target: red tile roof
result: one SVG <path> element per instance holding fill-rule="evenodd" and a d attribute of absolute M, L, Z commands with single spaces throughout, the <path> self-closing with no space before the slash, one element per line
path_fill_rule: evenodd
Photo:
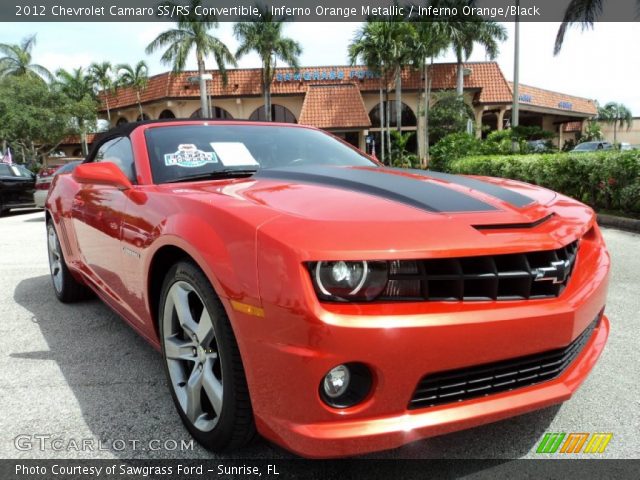
<path fill-rule="evenodd" d="M 81 139 L 80 135 L 72 135 L 65 137 L 60 144 L 61 145 L 80 145 L 81 143 Z M 95 133 L 89 133 L 86 135 L 87 139 L 87 144 L 90 145 L 93 141 L 96 135 Z"/>
<path fill-rule="evenodd" d="M 364 128 L 372 126 L 361 95 L 356 84 L 338 84 L 336 85 L 309 85 L 302 107 L 299 123 L 320 128 Z"/>
<path fill-rule="evenodd" d="M 597 115 L 597 108 L 594 100 L 574 96 L 543 89 L 526 85 L 520 84 L 519 91 L 520 103 L 523 105 L 530 105 L 564 111 L 568 111 L 593 115 Z M 513 87 L 513 83 L 509 82 L 510 91 Z"/>
<path fill-rule="evenodd" d="M 272 88 L 272 95 L 281 95 L 304 94 L 310 81 L 315 84 L 325 82 L 332 84 L 356 84 L 361 91 L 378 91 L 380 80 L 363 66 L 328 66 L 324 67 L 305 67 L 296 72 L 289 68 L 277 69 Z M 470 73 L 464 77 L 464 85 L 466 89 L 477 90 L 476 103 L 509 103 L 511 99 L 511 91 L 497 63 L 493 62 L 471 62 L 463 65 Z M 189 82 L 188 78 L 198 76 L 196 71 L 188 71 L 179 73 L 168 72 L 150 77 L 147 87 L 141 93 L 141 103 L 147 103 L 157 101 L 164 98 L 199 98 L 199 84 Z M 214 77 L 208 84 L 208 94 L 219 97 L 256 96 L 261 95 L 261 69 L 235 69 L 227 71 L 227 86 L 223 85 L 219 71 L 210 71 Z M 457 67 L 455 63 L 434 64 L 430 71 L 433 90 L 455 89 Z M 119 88 L 117 93 L 109 95 L 109 108 L 121 108 L 136 105 L 136 94 L 133 88 Z M 404 69 L 402 76 L 404 90 L 415 90 L 423 88 L 422 72 L 414 69 Z M 390 79 L 390 87 L 393 88 L 393 79 Z"/>

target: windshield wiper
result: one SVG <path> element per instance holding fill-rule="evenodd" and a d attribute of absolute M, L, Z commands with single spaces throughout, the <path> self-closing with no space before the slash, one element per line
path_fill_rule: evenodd
<path fill-rule="evenodd" d="M 229 178 L 250 176 L 256 173 L 258 169 L 225 169 L 204 173 L 185 176 L 166 181 L 165 183 L 173 183 L 191 181 L 209 179 Z"/>

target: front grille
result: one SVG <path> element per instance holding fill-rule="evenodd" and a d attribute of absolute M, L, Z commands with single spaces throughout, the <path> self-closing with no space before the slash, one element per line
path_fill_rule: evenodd
<path fill-rule="evenodd" d="M 578 240 L 561 248 L 554 250 L 523 253 L 440 259 L 391 261 L 389 271 L 389 280 L 385 289 L 378 300 L 426 300 L 431 301 L 462 300 L 466 301 L 483 300 L 513 300 L 557 297 L 567 285 L 575 263 L 578 247 Z"/>
<path fill-rule="evenodd" d="M 561 375 L 581 351 L 589 339 L 600 318 L 599 316 L 567 347 L 542 353 L 494 363 L 451 371 L 427 375 L 421 379 L 409 404 L 408 409 L 414 409 L 435 406 L 480 397 L 524 387 L 550 380 Z"/>

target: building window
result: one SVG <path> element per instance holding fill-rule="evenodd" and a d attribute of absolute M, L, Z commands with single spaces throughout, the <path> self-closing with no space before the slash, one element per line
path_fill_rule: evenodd
<path fill-rule="evenodd" d="M 210 118 L 222 120 L 233 119 L 233 117 L 228 111 L 223 108 L 214 106 L 212 110 L 212 115 Z M 192 119 L 198 118 L 202 118 L 202 110 L 203 109 L 199 108 L 190 115 Z"/>
<path fill-rule="evenodd" d="M 128 121 L 125 117 L 121 117 L 117 119 L 116 126 L 119 126 L 128 123 Z"/>
<path fill-rule="evenodd" d="M 174 114 L 171 110 L 167 109 L 164 109 L 160 114 L 158 118 L 161 119 L 172 119 L 176 118 Z"/>
<path fill-rule="evenodd" d="M 150 117 L 145 113 L 141 114 L 143 115 L 138 115 L 136 121 L 139 121 L 150 120 Z"/>
<path fill-rule="evenodd" d="M 401 117 L 402 127 L 413 127 L 417 126 L 417 120 L 415 115 L 411 108 L 407 104 L 402 103 Z M 385 103 L 385 114 L 387 108 L 389 109 L 390 119 L 390 127 L 397 127 L 396 110 L 396 104 L 395 100 L 391 100 Z M 373 128 L 380 128 L 380 104 L 378 103 L 369 113 L 370 120 Z"/>
<path fill-rule="evenodd" d="M 271 111 L 272 121 L 276 122 L 285 123 L 297 123 L 297 119 L 291 111 L 285 107 L 277 104 L 272 104 Z M 266 117 L 264 109 L 264 106 L 260 106 L 250 115 L 249 120 L 254 121 L 266 121 Z"/>

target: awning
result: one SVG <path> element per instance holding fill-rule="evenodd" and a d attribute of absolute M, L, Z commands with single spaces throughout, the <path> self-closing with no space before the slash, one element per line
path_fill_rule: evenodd
<path fill-rule="evenodd" d="M 310 85 L 306 93 L 298 123 L 325 129 L 367 128 L 371 126 L 370 120 L 358 87 L 354 84 L 335 84 L 331 85 Z"/>

